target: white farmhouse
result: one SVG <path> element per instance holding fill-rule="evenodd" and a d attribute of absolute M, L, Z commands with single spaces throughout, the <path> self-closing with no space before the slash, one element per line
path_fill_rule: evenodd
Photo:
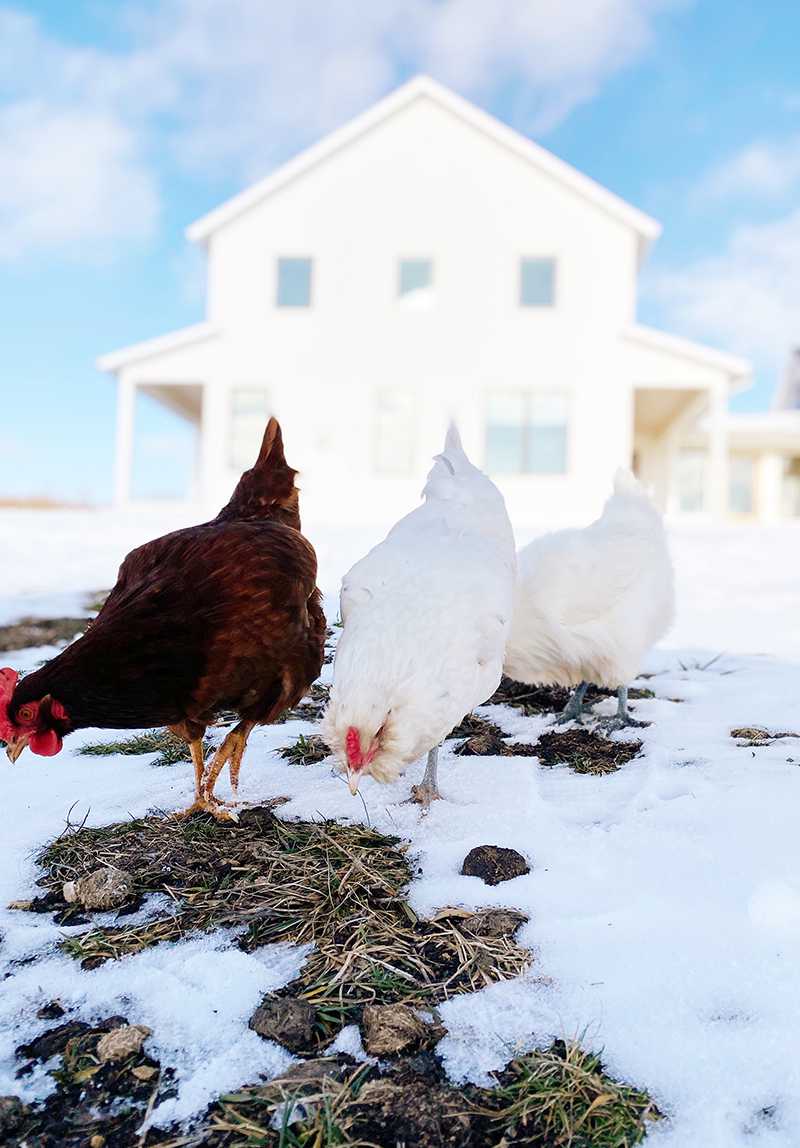
<path fill-rule="evenodd" d="M 749 365 L 735 357 L 636 323 L 637 273 L 660 228 L 656 222 L 519 134 L 430 79 L 421 76 L 188 228 L 189 238 L 207 249 L 207 318 L 192 327 L 106 355 L 98 365 L 118 378 L 116 502 L 130 500 L 134 409 L 137 387 L 184 416 L 199 430 L 194 493 L 205 508 L 219 506 L 254 455 L 267 414 L 274 412 L 283 423 L 289 460 L 301 470 L 304 514 L 334 523 L 386 521 L 413 504 L 449 418 L 457 418 L 467 450 L 500 483 L 516 522 L 556 517 L 583 521 L 600 508 L 617 465 L 634 465 L 663 506 L 726 513 L 730 505 L 729 394 L 748 384 Z"/>

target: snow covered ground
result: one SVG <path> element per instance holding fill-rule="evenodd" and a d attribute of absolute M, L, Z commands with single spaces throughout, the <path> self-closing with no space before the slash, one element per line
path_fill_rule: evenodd
<path fill-rule="evenodd" d="M 453 1078 L 482 1080 L 517 1052 L 556 1035 L 579 1036 L 586 1047 L 603 1048 L 608 1070 L 647 1089 L 670 1118 L 649 1139 L 670 1148 L 733 1148 L 800 1144 L 800 1064 L 795 1054 L 800 1021 L 800 740 L 788 737 L 754 749 L 736 745 L 730 728 L 755 725 L 800 732 L 800 529 L 682 527 L 671 532 L 680 603 L 675 628 L 645 668 L 656 699 L 637 703 L 638 716 L 653 723 L 641 732 L 645 754 L 610 776 L 579 776 L 564 768 L 546 769 L 530 758 L 471 758 L 442 753 L 440 779 L 444 796 L 425 819 L 402 801 L 422 772 L 422 763 L 392 787 L 361 786 L 371 824 L 410 839 L 423 871 L 411 890 L 412 903 L 424 914 L 446 904 L 514 905 L 532 918 L 519 938 L 536 952 L 530 976 L 448 1002 L 440 1011 L 449 1031 L 440 1048 Z M 281 945 L 242 955 L 223 934 L 167 945 L 86 973 L 54 949 L 62 930 L 45 917 L 1 910 L 0 976 L 12 964 L 0 1001 L 0 1095 L 15 1092 L 13 1046 L 37 1031 L 31 1015 L 44 1000 L 57 997 L 90 1018 L 116 1011 L 153 1028 L 153 1054 L 176 1066 L 181 1088 L 156 1116 L 161 1123 L 199 1111 L 219 1092 L 281 1068 L 289 1055 L 247 1030 L 247 1019 L 265 991 L 293 979 L 304 953 Z M 191 795 L 190 766 L 154 770 L 150 758 L 80 758 L 75 748 L 104 736 L 88 732 L 72 737 L 60 757 L 0 764 L 5 809 L 0 862 L 0 905 L 34 892 L 33 851 L 63 827 L 67 813 L 96 825 L 159 808 L 180 808 Z M 4 559 L 0 574 L 0 621 L 29 613 L 71 613 L 84 591 L 109 587 L 126 548 L 176 523 L 145 516 L 122 520 L 109 514 L 4 514 L 0 518 Z M 242 772 L 242 796 L 249 802 L 286 793 L 282 816 L 365 819 L 365 808 L 325 766 L 292 767 L 273 752 L 311 726 L 292 723 L 255 733 Z M 486 843 L 513 846 L 532 859 L 532 873 L 494 889 L 458 873 L 468 849 Z M 334 535 L 307 525 L 320 550 L 322 587 L 331 594 L 342 571 L 375 537 L 368 531 Z M 509 732 L 530 743 L 550 721 L 492 707 L 485 712 Z M 0 656 L 0 661 L 22 668 L 48 655 L 40 650 Z M 43 1070 L 23 1083 L 28 1096 L 49 1085 Z"/>

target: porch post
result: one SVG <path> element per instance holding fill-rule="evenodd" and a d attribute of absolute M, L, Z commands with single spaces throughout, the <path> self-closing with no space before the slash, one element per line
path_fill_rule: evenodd
<path fill-rule="evenodd" d="M 130 380 L 120 375 L 117 386 L 116 437 L 114 472 L 114 505 L 120 509 L 130 504 L 131 494 L 133 454 L 133 438 L 135 411 L 135 399 L 136 391 L 135 384 Z"/>
<path fill-rule="evenodd" d="M 709 393 L 709 417 L 708 421 L 709 435 L 709 461 L 707 499 L 707 508 L 713 517 L 722 518 L 727 515 L 729 502 L 728 485 L 728 473 L 729 467 L 727 425 L 727 384 L 715 386 Z"/>

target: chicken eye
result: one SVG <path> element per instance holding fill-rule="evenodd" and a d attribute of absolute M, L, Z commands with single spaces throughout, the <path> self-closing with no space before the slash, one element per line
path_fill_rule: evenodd
<path fill-rule="evenodd" d="M 33 707 L 25 703 L 18 711 L 18 719 L 25 723 L 31 722 L 35 716 Z"/>

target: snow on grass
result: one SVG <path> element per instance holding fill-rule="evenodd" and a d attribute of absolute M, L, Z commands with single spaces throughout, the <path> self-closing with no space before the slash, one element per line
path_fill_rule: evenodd
<path fill-rule="evenodd" d="M 296 768 L 275 752 L 315 726 L 296 721 L 254 733 L 242 772 L 242 797 L 251 803 L 284 794 L 283 818 L 327 816 L 362 821 L 410 840 L 421 867 L 410 901 L 424 915 L 448 904 L 513 906 L 530 915 L 518 938 L 535 951 L 528 975 L 446 1003 L 440 1011 L 448 1032 L 439 1049 L 453 1079 L 481 1081 L 516 1053 L 565 1035 L 599 1050 L 610 1073 L 647 1089 L 668 1117 L 648 1138 L 670 1148 L 737 1148 L 800 1144 L 800 1064 L 794 1054 L 800 1022 L 800 737 L 743 747 L 730 736 L 731 728 L 756 726 L 800 733 L 800 591 L 796 576 L 800 532 L 792 528 L 683 530 L 673 537 L 679 589 L 677 627 L 646 667 L 655 699 L 634 702 L 635 715 L 652 724 L 636 732 L 643 754 L 612 775 L 590 776 L 516 757 L 457 757 L 450 742 L 441 755 L 440 781 L 444 797 L 425 818 L 403 800 L 422 773 L 422 762 L 388 788 L 365 779 L 362 805 L 325 763 Z M 246 1020 L 265 989 L 289 982 L 302 962 L 302 951 L 276 945 L 250 955 L 235 951 L 226 932 L 160 947 L 86 973 L 54 949 L 61 930 L 47 916 L 1 911 L 2 962 L 37 955 L 35 964 L 11 967 L 0 1005 L 0 1094 L 19 1090 L 12 1047 L 46 1025 L 30 1018 L 53 995 L 87 1019 L 115 1011 L 152 1027 L 155 1054 L 177 1067 L 182 1087 L 159 1120 L 188 1116 L 217 1092 L 281 1070 L 288 1055 L 248 1031 Z M 55 760 L 23 756 L 14 768 L 3 761 L 4 821 L 0 859 L 0 904 L 34 893 L 33 851 L 63 827 L 66 816 L 100 825 L 154 808 L 179 808 L 191 798 L 191 766 L 153 769 L 152 757 L 79 757 L 79 745 L 118 736 L 85 730 Z M 468 849 L 484 843 L 515 847 L 532 861 L 531 873 L 494 888 L 458 873 Z M 122 554 L 122 530 L 96 547 L 83 582 L 77 566 L 67 580 L 75 591 L 108 586 Z M 482 711 L 516 739 L 533 743 L 552 719 L 493 706 Z M 59 546 L 71 536 L 59 527 L 45 570 L 30 565 L 30 581 L 43 597 L 58 587 Z M 11 562 L 14 580 L 0 594 L 17 601 L 36 547 L 18 536 Z M 327 537 L 326 591 L 335 586 L 335 539 Z M 45 656 L 41 650 L 5 656 L 9 664 L 29 667 Z M 39 1095 L 48 1085 L 41 1072 L 24 1084 Z"/>

